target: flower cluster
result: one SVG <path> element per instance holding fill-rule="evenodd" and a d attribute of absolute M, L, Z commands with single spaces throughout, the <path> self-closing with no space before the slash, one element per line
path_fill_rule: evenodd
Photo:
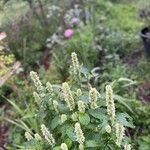
<path fill-rule="evenodd" d="M 54 139 L 52 134 L 51 134 L 44 124 L 41 125 L 41 130 L 44 137 L 47 142 L 52 146 L 55 144 L 55 139 Z"/>
<path fill-rule="evenodd" d="M 71 92 L 70 88 L 67 82 L 66 82 L 62 84 L 62 87 L 64 98 L 71 112 L 75 107 L 75 104 L 74 99 Z"/>
<path fill-rule="evenodd" d="M 72 65 L 74 74 L 75 74 L 79 73 L 80 67 L 79 62 L 77 56 L 77 55 L 74 51 L 71 55 Z"/>
<path fill-rule="evenodd" d="M 97 99 L 98 93 L 96 89 L 97 88 L 91 88 L 89 92 L 90 103 L 91 109 L 96 109 L 98 107 L 97 104 Z"/>
<path fill-rule="evenodd" d="M 78 101 L 78 111 L 81 113 L 85 113 L 85 105 L 83 101 Z"/>
<path fill-rule="evenodd" d="M 58 113 L 59 112 L 58 109 L 58 103 L 55 99 L 53 102 L 53 104 L 54 110 Z"/>
<path fill-rule="evenodd" d="M 66 114 L 62 114 L 61 117 L 61 123 L 64 123 L 67 119 L 67 115 Z"/>
<path fill-rule="evenodd" d="M 125 144 L 124 149 L 125 150 L 131 150 L 131 144 Z"/>
<path fill-rule="evenodd" d="M 120 147 L 121 144 L 123 139 L 124 133 L 124 126 L 118 123 L 116 123 L 116 136 L 117 140 L 116 138 L 116 144 Z"/>
<path fill-rule="evenodd" d="M 41 141 L 42 139 L 42 137 L 37 133 L 35 134 L 34 135 L 34 136 L 37 141 Z"/>
<path fill-rule="evenodd" d="M 32 80 L 33 81 L 35 86 L 37 89 L 37 90 L 39 93 L 44 91 L 44 88 L 39 78 L 39 77 L 36 72 L 32 71 L 30 72 L 30 76 Z"/>
<path fill-rule="evenodd" d="M 80 20 L 79 18 L 81 11 L 81 10 L 78 5 L 75 5 L 74 8 L 67 11 L 64 17 L 64 21 L 67 26 L 72 27 L 75 25 L 79 24 Z"/>
<path fill-rule="evenodd" d="M 39 105 L 41 103 L 41 99 L 38 93 L 37 92 L 33 92 L 33 96 L 35 100 L 35 102 Z"/>
<path fill-rule="evenodd" d="M 81 89 L 77 89 L 77 93 L 76 91 L 77 96 L 81 96 L 82 94 L 82 93 Z"/>
<path fill-rule="evenodd" d="M 110 85 L 107 85 L 106 88 L 106 100 L 107 112 L 110 118 L 112 124 L 114 124 L 115 116 L 115 106 L 113 98 L 113 91 Z"/>
<path fill-rule="evenodd" d="M 111 133 L 111 126 L 109 125 L 108 124 L 105 128 L 105 129 L 107 133 Z"/>
<path fill-rule="evenodd" d="M 25 132 L 25 138 L 29 141 L 33 139 L 32 135 L 28 132 Z"/>
<path fill-rule="evenodd" d="M 75 129 L 76 137 L 77 142 L 81 145 L 83 145 L 85 141 L 85 138 L 83 132 L 81 128 L 80 123 L 77 122 L 75 125 Z"/>
<path fill-rule="evenodd" d="M 73 121 L 77 121 L 78 120 L 78 116 L 77 112 L 76 112 L 72 114 L 71 117 Z"/>
<path fill-rule="evenodd" d="M 48 11 L 47 18 L 51 18 L 53 16 L 57 16 L 55 15 L 60 16 L 61 15 L 62 9 L 59 7 L 55 5 L 51 5 L 53 6 L 48 7 Z"/>

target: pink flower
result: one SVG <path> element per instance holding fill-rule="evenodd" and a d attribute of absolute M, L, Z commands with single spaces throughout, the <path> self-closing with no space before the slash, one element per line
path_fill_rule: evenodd
<path fill-rule="evenodd" d="M 0 35 L 0 41 L 6 38 L 7 36 L 5 32 L 1 32 Z"/>
<path fill-rule="evenodd" d="M 71 38 L 73 34 L 73 30 L 71 29 L 66 29 L 64 33 L 64 37 L 69 38 Z"/>
<path fill-rule="evenodd" d="M 71 22 L 74 26 L 75 25 L 79 24 L 79 19 L 75 17 L 73 18 L 72 18 Z"/>

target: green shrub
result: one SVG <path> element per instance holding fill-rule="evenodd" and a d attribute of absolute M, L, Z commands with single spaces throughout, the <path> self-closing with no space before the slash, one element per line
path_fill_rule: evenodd
<path fill-rule="evenodd" d="M 125 136 L 125 127 L 129 127 L 133 128 L 132 119 L 125 113 L 120 113 L 116 111 L 113 97 L 113 93 L 111 85 L 106 85 L 106 95 L 102 96 L 95 88 L 91 86 L 89 80 L 93 76 L 87 69 L 80 65 L 77 57 L 76 53 L 71 53 L 72 60 L 72 64 L 70 70 L 70 74 L 69 81 L 61 84 L 63 85 L 51 85 L 48 81 L 45 86 L 42 84 L 36 72 L 31 71 L 30 76 L 35 86 L 36 91 L 33 92 L 34 100 L 35 102 L 30 109 L 31 104 L 27 105 L 26 111 L 22 110 L 14 103 L 10 101 L 10 103 L 14 106 L 21 118 L 21 119 L 12 120 L 8 119 L 7 120 L 25 130 L 25 136 L 27 140 L 24 139 L 24 142 L 20 143 L 22 146 L 15 146 L 22 149 L 28 149 L 41 150 L 50 148 L 56 150 L 65 150 L 70 149 L 74 150 L 79 149 L 81 150 L 86 149 L 113 149 L 118 150 L 123 147 L 127 150 L 131 150 L 130 144 L 128 144 L 130 140 Z"/>

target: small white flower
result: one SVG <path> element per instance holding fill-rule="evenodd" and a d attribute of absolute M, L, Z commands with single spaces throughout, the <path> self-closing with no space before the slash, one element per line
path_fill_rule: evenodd
<path fill-rule="evenodd" d="M 25 138 L 29 141 L 33 139 L 32 135 L 28 132 L 25 132 Z"/>

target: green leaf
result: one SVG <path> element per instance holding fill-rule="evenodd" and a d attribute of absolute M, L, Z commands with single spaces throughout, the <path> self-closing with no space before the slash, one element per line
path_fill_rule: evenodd
<path fill-rule="evenodd" d="M 61 150 L 61 147 L 59 146 L 57 146 L 52 149 L 54 150 Z"/>
<path fill-rule="evenodd" d="M 127 100 L 122 97 L 118 95 L 114 94 L 113 96 L 115 100 L 119 101 L 117 102 L 123 105 L 132 113 L 134 113 L 130 106 L 127 104 Z"/>
<path fill-rule="evenodd" d="M 56 128 L 61 122 L 60 118 L 61 117 L 57 116 L 51 121 L 51 126 L 52 130 Z"/>
<path fill-rule="evenodd" d="M 116 115 L 117 122 L 127 127 L 134 128 L 135 127 L 132 122 L 133 119 L 126 113 L 120 113 Z"/>
<path fill-rule="evenodd" d="M 93 110 L 95 109 L 91 109 L 88 111 L 90 115 L 94 116 L 93 117 L 102 121 L 105 120 L 107 120 L 107 118 L 105 114 L 103 113 L 106 113 L 106 110 L 102 108 L 96 108 L 98 109 Z"/>
<path fill-rule="evenodd" d="M 72 142 L 68 137 L 65 141 L 66 144 L 69 149 L 70 149 L 72 145 Z"/>
<path fill-rule="evenodd" d="M 66 132 L 68 136 L 72 141 L 76 141 L 76 140 L 75 136 L 76 138 L 74 131 L 74 127 L 71 126 L 67 128 Z"/>
<path fill-rule="evenodd" d="M 88 125 L 90 123 L 90 119 L 89 115 L 85 113 L 83 114 L 80 113 L 79 116 L 79 120 L 82 125 Z"/>
<path fill-rule="evenodd" d="M 86 141 L 86 147 L 98 147 L 97 141 L 96 143 L 94 140 L 88 140 L 90 141 Z"/>
<path fill-rule="evenodd" d="M 14 108 L 22 117 L 24 115 L 24 111 L 23 111 L 19 108 L 17 104 L 14 104 L 16 103 L 12 101 L 7 99 L 7 100 Z"/>

